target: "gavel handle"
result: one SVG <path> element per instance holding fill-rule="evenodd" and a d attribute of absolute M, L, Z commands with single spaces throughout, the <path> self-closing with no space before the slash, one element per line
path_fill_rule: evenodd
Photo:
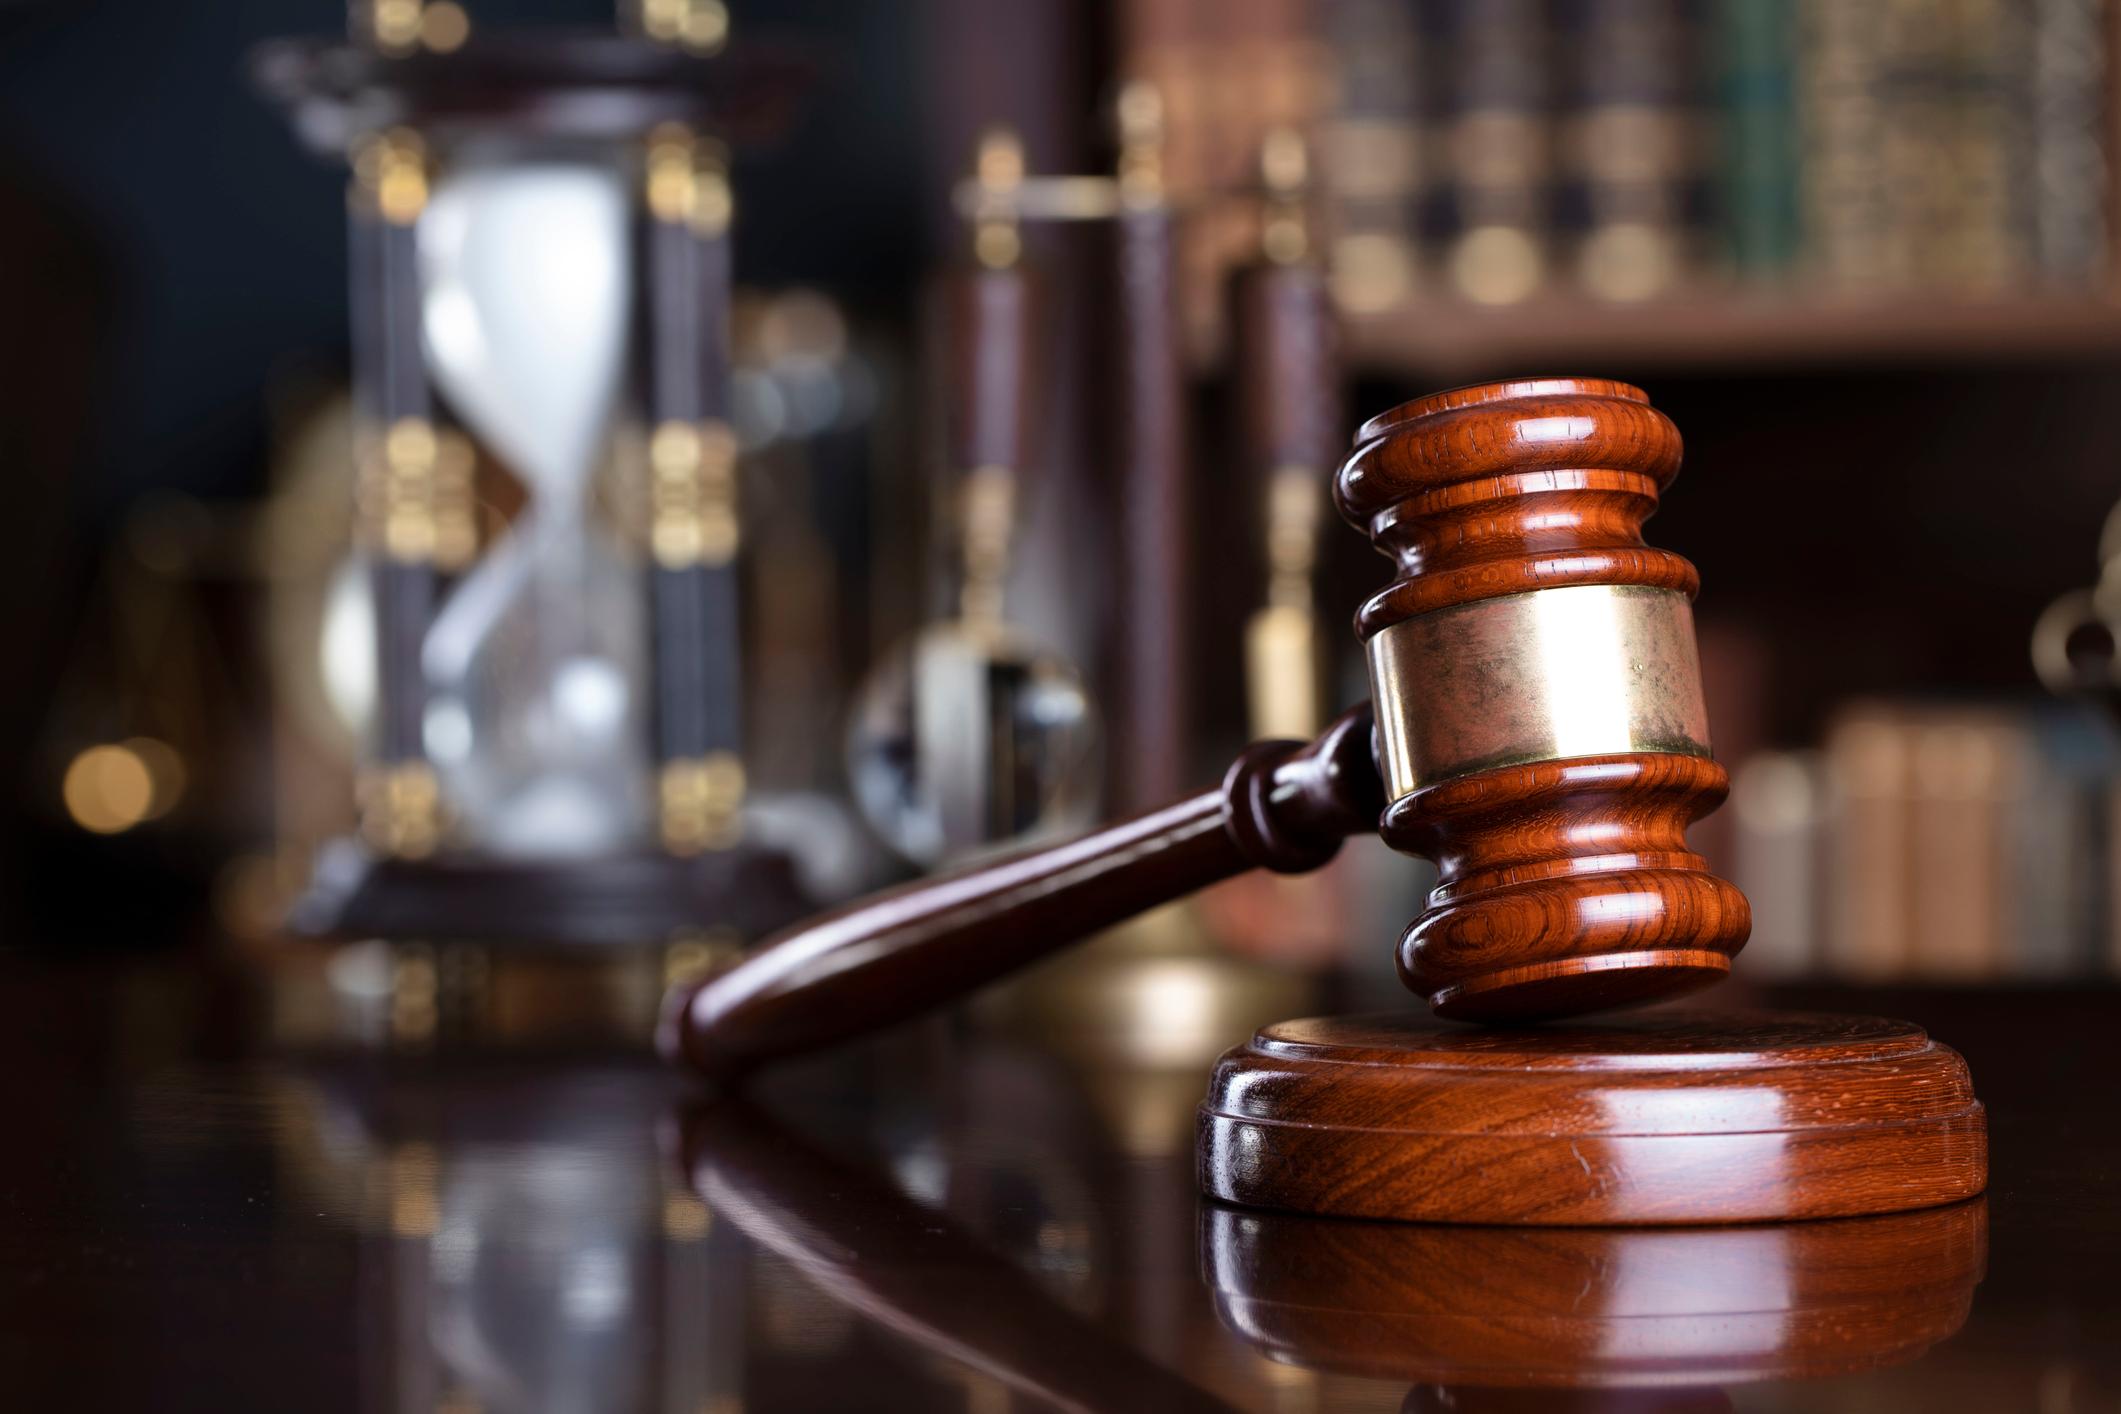
<path fill-rule="evenodd" d="M 657 1038 L 666 1058 L 725 1077 L 786 1056 L 818 1050 L 951 1001 L 1077 939 L 1253 867 L 1297 874 L 1326 864 L 1347 836 L 1373 829 L 1385 802 L 1372 755 L 1372 709 L 1366 705 L 1348 711 L 1312 743 L 1262 742 L 1246 748 L 1214 789 L 1069 841 L 860 900 L 770 938 L 732 969 L 671 995 Z"/>

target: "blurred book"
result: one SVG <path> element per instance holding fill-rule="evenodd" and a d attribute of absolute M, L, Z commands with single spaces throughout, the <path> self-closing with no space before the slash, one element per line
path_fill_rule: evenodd
<path fill-rule="evenodd" d="M 1361 313 L 1388 311 L 1416 293 L 1421 279 L 1423 203 L 1431 178 L 1430 127 L 1431 89 L 1419 13 L 1411 0 L 1324 0 L 1322 15 L 1333 77 L 1332 102 L 1321 128 L 1320 149 L 1329 198 L 1326 219 L 1334 297 L 1342 308 Z"/>
<path fill-rule="evenodd" d="M 1558 53 L 1566 57 L 1559 93 L 1563 103 L 1559 125 L 1561 221 L 1572 249 L 1574 282 L 1586 293 L 1601 300 L 1638 300 L 1664 293 L 1702 265 L 1707 248 L 1706 188 L 1712 140 L 1708 120 L 1709 35 L 1697 0 L 1568 0 L 1559 6 Z"/>
<path fill-rule="evenodd" d="M 1728 812 L 1735 824 L 1732 848 L 1732 880 L 1746 895 L 1753 908 L 1753 931 L 1742 956 L 1747 974 L 1763 978 L 1801 977 L 1815 973 L 1821 965 L 1822 897 L 1826 787 L 1824 763 L 1819 753 L 1770 751 L 1755 754 L 1734 771 Z"/>
<path fill-rule="evenodd" d="M 1740 279 L 1772 278 L 1788 272 L 1801 251 L 1798 187 L 1802 153 L 1796 91 L 1797 18 L 1792 0 L 1725 0 L 1715 7 L 1714 34 L 1721 115 L 1721 158 L 1720 211 L 1731 267 Z"/>
<path fill-rule="evenodd" d="M 2103 966 L 2101 941 L 2112 928 L 2108 811 L 2116 753 L 2102 723 L 2069 707 L 1866 701 L 1844 709 L 1830 726 L 1815 777 L 1799 781 L 1797 758 L 1762 758 L 1741 768 L 1738 795 L 1742 868 L 1757 889 L 1776 891 L 1762 903 L 1771 921 L 1769 954 L 1801 955 L 1805 894 L 1815 889 L 1823 922 L 1817 953 L 1822 969 L 1850 979 L 1959 981 L 2084 975 Z M 1805 868 L 1807 829 L 1823 844 L 1817 877 Z M 1801 941 L 1782 941 L 1777 928 Z"/>
<path fill-rule="evenodd" d="M 1534 293 L 1548 277 L 1554 212 L 1552 93 L 1554 47 L 1548 6 L 1537 0 L 1441 0 L 1432 7 L 1430 31 L 1442 57 L 1444 181 L 1439 191 L 1444 267 L 1453 294 L 1480 304 L 1514 303 Z"/>
<path fill-rule="evenodd" d="M 2034 263 L 2042 278 L 2058 284 L 2083 286 L 2102 282 L 2108 271 L 2109 234 L 2107 214 L 2111 179 L 2106 124 L 2111 66 L 2108 6 L 2103 0 L 2033 0 L 2028 64 L 2031 190 L 2026 198 L 2031 212 Z"/>
<path fill-rule="evenodd" d="M 1249 246 L 1251 156 L 1270 125 L 1315 130 L 1324 178 L 1319 195 L 1339 304 L 1349 313 L 1374 316 L 1412 299 L 1508 304 L 1558 289 L 1603 299 L 1641 299 L 1735 282 L 1808 283 L 1841 292 L 1945 291 L 1983 297 L 2016 289 L 2102 287 L 2108 274 L 2112 42 L 2109 0 L 1897 0 L 1890 6 L 1807 0 L 1250 0 L 1129 0 L 1119 8 L 1123 74 L 1154 79 L 1166 90 L 1170 190 L 1185 216 L 1187 302 L 1196 331 L 1214 318 L 1213 292 Z"/>

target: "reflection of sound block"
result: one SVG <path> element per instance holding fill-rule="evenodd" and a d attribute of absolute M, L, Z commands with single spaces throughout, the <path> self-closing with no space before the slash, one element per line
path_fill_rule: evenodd
<path fill-rule="evenodd" d="M 1501 1389 L 1652 1389 L 1845 1374 L 1910 1362 L 1964 1325 L 1986 1262 L 1986 1204 L 1978 1200 L 1924 1211 L 1827 1222 L 1708 1228 L 1507 1228 L 1368 1223 L 1208 1207 L 1200 1225 L 1202 1270 L 1224 1324 L 1276 1360 L 1325 1371 L 1451 1387 L 1451 1398 L 1409 1400 L 1404 1409 L 1730 1408 L 1720 1399 L 1561 1403 L 1500 1398 Z"/>
<path fill-rule="evenodd" d="M 1882 1019 L 1804 1014 L 1667 1011 L 1601 1023 L 1481 1030 L 1400 1014 L 1296 1021 L 1269 1025 L 1218 1063 L 1199 1117 L 1199 1170 L 1204 1193 L 1235 1204 L 1348 1216 L 1512 1225 L 1615 1225 L 1742 1222 L 1884 1213 L 1942 1204 L 1981 1193 L 1986 1183 L 1986 1122 L 1963 1059 L 1910 1024 Z"/>

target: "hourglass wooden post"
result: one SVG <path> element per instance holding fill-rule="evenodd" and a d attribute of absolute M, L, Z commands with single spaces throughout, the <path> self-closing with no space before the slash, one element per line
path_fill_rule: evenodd
<path fill-rule="evenodd" d="M 663 847 L 680 856 L 729 847 L 737 837 L 745 785 L 741 733 L 742 666 L 738 568 L 737 440 L 730 419 L 731 191 L 724 145 L 683 122 L 653 127 L 643 146 L 645 214 L 639 244 L 644 270 L 645 409 L 650 426 L 648 584 L 658 833 Z"/>
<path fill-rule="evenodd" d="M 286 106 L 304 143 L 335 160 L 353 157 L 353 332 L 360 485 L 358 532 L 374 624 L 374 706 L 338 704 L 361 740 L 362 838 L 327 842 L 289 927 L 322 937 L 564 950 L 669 948 L 673 967 L 719 939 L 754 937 L 810 908 L 788 848 L 743 834 L 735 435 L 731 432 L 727 149 L 782 131 L 810 66 L 769 46 L 715 53 L 623 35 L 424 31 L 415 6 L 357 7 L 356 40 L 276 40 L 255 56 L 259 85 Z"/>

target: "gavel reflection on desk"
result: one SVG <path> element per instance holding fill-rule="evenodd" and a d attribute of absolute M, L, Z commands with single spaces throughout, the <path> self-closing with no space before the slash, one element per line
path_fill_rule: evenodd
<path fill-rule="evenodd" d="M 672 1000 L 661 1042 L 672 1058 L 722 1076 L 836 1042 L 955 998 L 1089 933 L 1253 867 L 1296 873 L 1324 865 L 1347 836 L 1374 828 L 1393 848 L 1435 859 L 1440 882 L 1398 946 L 1399 973 L 1439 1017 L 1501 1024 L 1562 1018 L 1684 994 L 1724 977 L 1751 926 L 1747 900 L 1687 847 L 1685 828 L 1722 801 L 1728 778 L 1711 756 L 1690 610 L 1699 577 L 1688 560 L 1644 544 L 1641 528 L 1681 465 L 1680 434 L 1637 387 L 1602 379 L 1553 378 L 1479 385 L 1411 401 L 1363 425 L 1335 483 L 1337 505 L 1398 571 L 1356 618 L 1368 651 L 1372 696 L 1311 743 L 1265 742 L 1246 748 L 1214 789 L 1071 841 L 861 901 L 769 940 L 743 962 Z M 1842 1215 L 1925 1206 L 1977 1194 L 1985 1183 L 1985 1126 L 1962 1060 L 1911 1026 L 1804 1017 L 1672 1019 L 1457 1035 L 1416 1016 L 1349 1018 L 1270 1026 L 1219 1065 L 1200 1119 L 1203 1189 L 1228 1201 L 1352 1215 L 1514 1223 L 1695 1222 Z M 1437 1169 L 1478 1153 L 1484 1182 L 1439 1195 Z"/>
<path fill-rule="evenodd" d="M 1221 1324 L 1254 1350 L 1283 1365 L 1411 1384 L 1406 1410 L 1619 1409 L 1694 1414 L 1732 1409 L 1725 1385 L 1838 1376 L 1911 1362 L 1963 1326 L 1987 1262 L 1987 1210 L 1982 1199 L 1919 1212 L 1831 1222 L 1682 1230 L 1528 1229 L 1351 1222 L 1206 1206 L 1198 1219 L 1198 1263 Z M 1076 1312 L 950 1217 L 901 1194 L 884 1173 L 822 1153 L 807 1139 L 739 1100 L 693 1107 L 670 1132 L 687 1180 L 712 1211 L 804 1274 L 830 1299 L 858 1311 L 916 1346 L 975 1369 L 1042 1405 L 1069 1409 L 1222 1410 L 1222 1401 Z"/>
<path fill-rule="evenodd" d="M 1761 1381 L 1827 1378 L 1912 1362 L 1963 1327 L 1986 1269 L 1988 1225 L 1984 1199 L 1921 1211 L 1819 1223 L 1753 1225 L 1709 1230 L 1517 1229 L 1352 1222 L 1209 1207 L 1199 1220 L 1202 1273 L 1224 1325 L 1278 1361 L 1322 1371 L 1404 1381 L 1416 1388 L 1401 1408 L 1410 1411 L 1560 1410 L 1711 1411 L 1734 1407 L 1722 1387 Z M 1606 1400 L 1530 1396 L 1532 1390 L 1604 1390 L 1633 1396 Z"/>

